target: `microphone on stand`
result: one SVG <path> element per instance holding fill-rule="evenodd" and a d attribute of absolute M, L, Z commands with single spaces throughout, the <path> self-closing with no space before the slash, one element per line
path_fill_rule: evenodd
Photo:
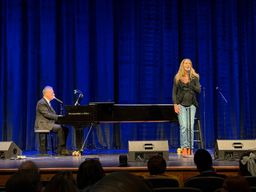
<path fill-rule="evenodd" d="M 82 91 L 81 91 L 77 89 L 75 89 L 74 92 L 75 96 L 77 94 L 79 94 L 80 97 L 84 97 L 83 96 L 83 95 Z M 81 95 L 82 96 L 80 96 L 80 95 Z"/>
<path fill-rule="evenodd" d="M 54 98 L 55 100 L 61 104 L 64 104 L 62 103 L 64 102 L 59 99 L 55 97 Z"/>
<path fill-rule="evenodd" d="M 75 89 L 74 92 L 74 94 L 81 93 L 81 91 L 77 89 Z"/>
<path fill-rule="evenodd" d="M 227 105 L 228 102 L 226 98 L 219 87 L 217 86 L 216 85 L 216 90 L 217 90 L 221 97 Z"/>
<path fill-rule="evenodd" d="M 80 102 L 81 100 L 84 96 L 82 92 L 83 91 L 81 91 L 77 89 L 74 90 L 74 95 L 78 94 L 78 96 L 74 104 L 76 106 L 80 105 Z"/>

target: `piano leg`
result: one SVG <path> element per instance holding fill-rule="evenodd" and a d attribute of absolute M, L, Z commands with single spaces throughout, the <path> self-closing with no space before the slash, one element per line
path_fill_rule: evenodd
<path fill-rule="evenodd" d="M 113 127 L 113 133 L 114 131 L 113 138 L 113 142 L 114 148 L 119 149 L 120 149 L 120 124 L 114 124 Z"/>
<path fill-rule="evenodd" d="M 78 150 L 78 151 L 82 148 L 83 136 L 83 128 L 81 127 L 74 127 L 75 131 L 75 136 L 76 150 Z"/>

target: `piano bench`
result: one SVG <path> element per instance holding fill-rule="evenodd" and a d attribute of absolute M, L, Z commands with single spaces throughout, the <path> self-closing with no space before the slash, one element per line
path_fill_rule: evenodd
<path fill-rule="evenodd" d="M 39 135 L 39 149 L 42 145 L 42 142 L 46 151 L 45 151 L 47 154 L 47 149 L 48 143 L 47 141 L 48 135 L 50 136 L 51 144 L 51 150 L 53 155 L 54 153 L 54 141 L 53 143 L 54 135 L 55 133 L 53 131 L 47 130 L 43 130 L 39 129 L 41 130 L 37 129 L 39 130 L 34 130 L 35 133 Z"/>

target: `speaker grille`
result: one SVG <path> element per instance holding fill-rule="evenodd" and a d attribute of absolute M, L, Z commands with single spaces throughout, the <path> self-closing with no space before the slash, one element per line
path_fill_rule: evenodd
<path fill-rule="evenodd" d="M 216 141 L 215 150 L 215 154 L 214 152 L 215 159 L 229 160 L 233 160 L 240 159 L 243 153 L 248 152 L 252 152 L 256 151 L 256 140 L 218 140 Z"/>
<path fill-rule="evenodd" d="M 14 142 L 10 141 L 3 141 L 5 142 L 0 142 L 0 158 L 3 159 L 16 158 L 17 156 L 22 154 L 22 151 Z"/>
<path fill-rule="evenodd" d="M 169 156 L 169 148 L 167 139 L 162 141 L 129 141 L 128 144 L 129 146 L 128 161 L 146 161 L 151 157 L 155 155 L 161 155 L 166 160 L 168 160 Z"/>

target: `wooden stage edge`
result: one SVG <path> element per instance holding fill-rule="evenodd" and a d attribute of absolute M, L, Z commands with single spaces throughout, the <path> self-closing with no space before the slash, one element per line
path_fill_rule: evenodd
<path fill-rule="evenodd" d="M 193 176 L 198 175 L 198 173 L 195 167 L 196 166 L 168 166 L 167 168 L 166 175 L 174 176 L 178 177 L 181 182 L 182 185 L 184 181 L 185 180 Z M 40 168 L 41 180 L 44 181 L 49 181 L 52 177 L 52 176 L 61 171 L 72 171 L 75 179 L 77 172 L 78 168 L 66 167 L 57 167 L 55 168 Z M 147 176 L 148 174 L 147 167 L 145 166 L 137 167 L 133 167 L 129 166 L 131 167 L 103 167 L 104 170 L 106 174 L 114 172 L 124 171 L 129 172 L 133 174 L 143 176 Z M 214 166 L 215 170 L 219 173 L 224 174 L 228 176 L 233 176 L 238 174 L 239 167 L 237 166 Z M 4 168 L 0 169 L 0 187 L 4 186 L 6 182 L 12 174 L 13 175 L 16 171 L 17 173 L 17 168 Z"/>

